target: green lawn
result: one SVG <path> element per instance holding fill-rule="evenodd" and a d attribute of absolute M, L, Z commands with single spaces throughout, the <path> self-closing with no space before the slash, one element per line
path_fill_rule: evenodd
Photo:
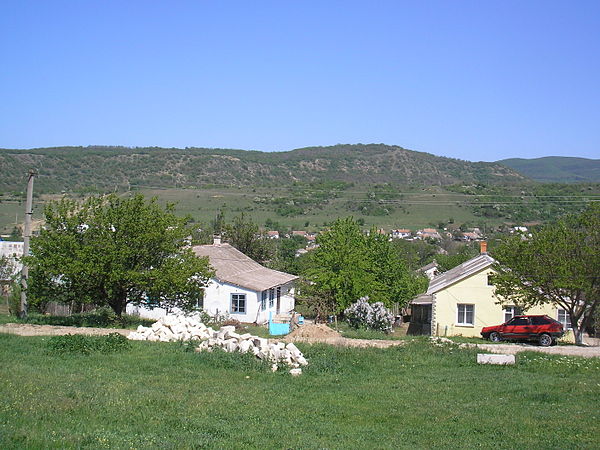
<path fill-rule="evenodd" d="M 48 339 L 0 335 L 0 448 L 348 448 L 600 448 L 599 404 L 600 392 L 600 359 L 559 358 L 534 354 L 518 355 L 518 365 L 508 367 L 476 365 L 476 351 L 449 346 L 436 347 L 419 338 L 403 346 L 387 349 L 343 349 L 321 345 L 299 345 L 310 362 L 303 375 L 295 379 L 284 373 L 273 373 L 247 355 L 189 353 L 179 344 L 132 342 L 132 349 L 122 353 L 81 355 L 75 354 L 58 355 L 48 352 Z"/>

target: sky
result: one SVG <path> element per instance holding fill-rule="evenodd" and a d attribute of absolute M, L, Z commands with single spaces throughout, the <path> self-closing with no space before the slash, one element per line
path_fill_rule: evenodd
<path fill-rule="evenodd" d="M 492 161 L 514 157 L 573 156 L 600 159 L 600 1 L 507 0 L 499 1 L 280 1 L 158 1 L 59 1 L 3 0 L 0 4 L 0 148 L 103 145 L 230 148 L 267 151 L 286 151 L 296 148 L 344 143 L 382 143 L 470 161 Z"/>

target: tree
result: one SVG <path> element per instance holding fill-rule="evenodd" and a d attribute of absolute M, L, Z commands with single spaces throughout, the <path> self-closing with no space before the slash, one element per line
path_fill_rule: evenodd
<path fill-rule="evenodd" d="M 271 241 L 259 232 L 258 226 L 249 219 L 247 220 L 243 213 L 241 215 L 234 218 L 232 223 L 224 226 L 224 239 L 234 247 L 257 262 L 262 263 L 270 259 L 273 255 L 273 247 Z"/>
<path fill-rule="evenodd" d="M 142 304 L 149 301 L 158 306 L 188 308 L 200 298 L 212 271 L 206 258 L 197 258 L 186 244 L 187 230 L 185 226 L 186 220 L 175 216 L 172 205 L 161 208 L 155 198 L 147 202 L 140 194 L 127 198 L 120 198 L 114 194 L 103 197 L 91 197 L 81 204 L 69 199 L 49 203 L 45 209 L 45 225 L 39 237 L 31 240 L 31 256 L 27 258 L 30 269 L 30 283 L 29 290 L 31 302 L 41 304 L 51 300 L 109 306 L 119 316 L 125 311 L 127 304 Z"/>
<path fill-rule="evenodd" d="M 567 216 L 532 233 L 531 237 L 514 236 L 508 239 L 496 248 L 493 255 L 498 262 L 495 266 L 497 273 L 493 278 L 497 294 L 502 298 L 504 303 L 516 304 L 526 309 L 539 304 L 552 304 L 563 309 L 568 313 L 577 344 L 582 344 L 582 334 L 588 325 L 600 303 L 600 203 L 593 203 L 582 214 Z"/>
<path fill-rule="evenodd" d="M 15 274 L 15 265 L 11 259 L 7 257 L 3 256 L 0 259 L 0 282 L 4 281 L 8 282 L 8 281 L 12 280 Z"/>
<path fill-rule="evenodd" d="M 409 271 L 400 253 L 390 244 L 385 236 L 379 235 L 373 228 L 369 236 L 362 234 L 359 224 L 350 217 L 337 220 L 328 231 L 320 235 L 317 239 L 318 247 L 309 254 L 307 265 L 303 273 L 308 282 L 308 293 L 311 298 L 319 297 L 329 299 L 325 304 L 334 305 L 336 311 L 342 311 L 361 297 L 368 296 L 375 302 L 380 301 L 389 306 L 393 304 L 405 304 L 427 285 Z"/>

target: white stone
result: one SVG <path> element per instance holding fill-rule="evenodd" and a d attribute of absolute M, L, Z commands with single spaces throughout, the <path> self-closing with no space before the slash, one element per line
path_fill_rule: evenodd
<path fill-rule="evenodd" d="M 277 364 L 273 364 L 271 367 L 271 371 L 274 372 L 276 372 L 278 370 L 278 366 Z"/>
<path fill-rule="evenodd" d="M 294 368 L 289 371 L 289 373 L 293 376 L 298 376 L 302 374 L 302 369 L 300 368 Z"/>
<path fill-rule="evenodd" d="M 235 326 L 231 325 L 229 326 L 225 326 L 221 327 L 220 331 L 231 332 L 235 332 Z"/>
<path fill-rule="evenodd" d="M 252 339 L 255 346 L 261 348 L 261 349 L 267 346 L 268 344 L 268 340 L 264 338 L 256 337 L 255 337 Z"/>
<path fill-rule="evenodd" d="M 228 339 L 232 338 L 233 339 L 239 340 L 240 339 L 240 335 L 237 333 L 229 331 L 227 331 L 225 335 L 226 338 Z"/>
<path fill-rule="evenodd" d="M 296 360 L 298 364 L 304 366 L 308 365 L 308 362 L 303 355 L 300 355 Z"/>
<path fill-rule="evenodd" d="M 247 340 L 244 340 L 239 343 L 239 350 L 241 353 L 245 353 L 249 351 L 250 347 L 252 346 L 251 342 Z"/>
<path fill-rule="evenodd" d="M 477 363 L 480 364 L 508 365 L 512 365 L 515 364 L 515 355 L 493 354 L 477 354 Z"/>

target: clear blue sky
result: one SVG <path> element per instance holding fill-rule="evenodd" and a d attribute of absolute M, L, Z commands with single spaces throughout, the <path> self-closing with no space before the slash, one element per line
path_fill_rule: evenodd
<path fill-rule="evenodd" d="M 600 1 L 338 1 L 46 1 L 3 0 L 0 6 L 0 147 L 17 148 L 69 145 L 103 145 L 234 148 L 273 151 L 340 143 L 384 143 L 472 161 L 563 155 L 600 158 Z"/>

